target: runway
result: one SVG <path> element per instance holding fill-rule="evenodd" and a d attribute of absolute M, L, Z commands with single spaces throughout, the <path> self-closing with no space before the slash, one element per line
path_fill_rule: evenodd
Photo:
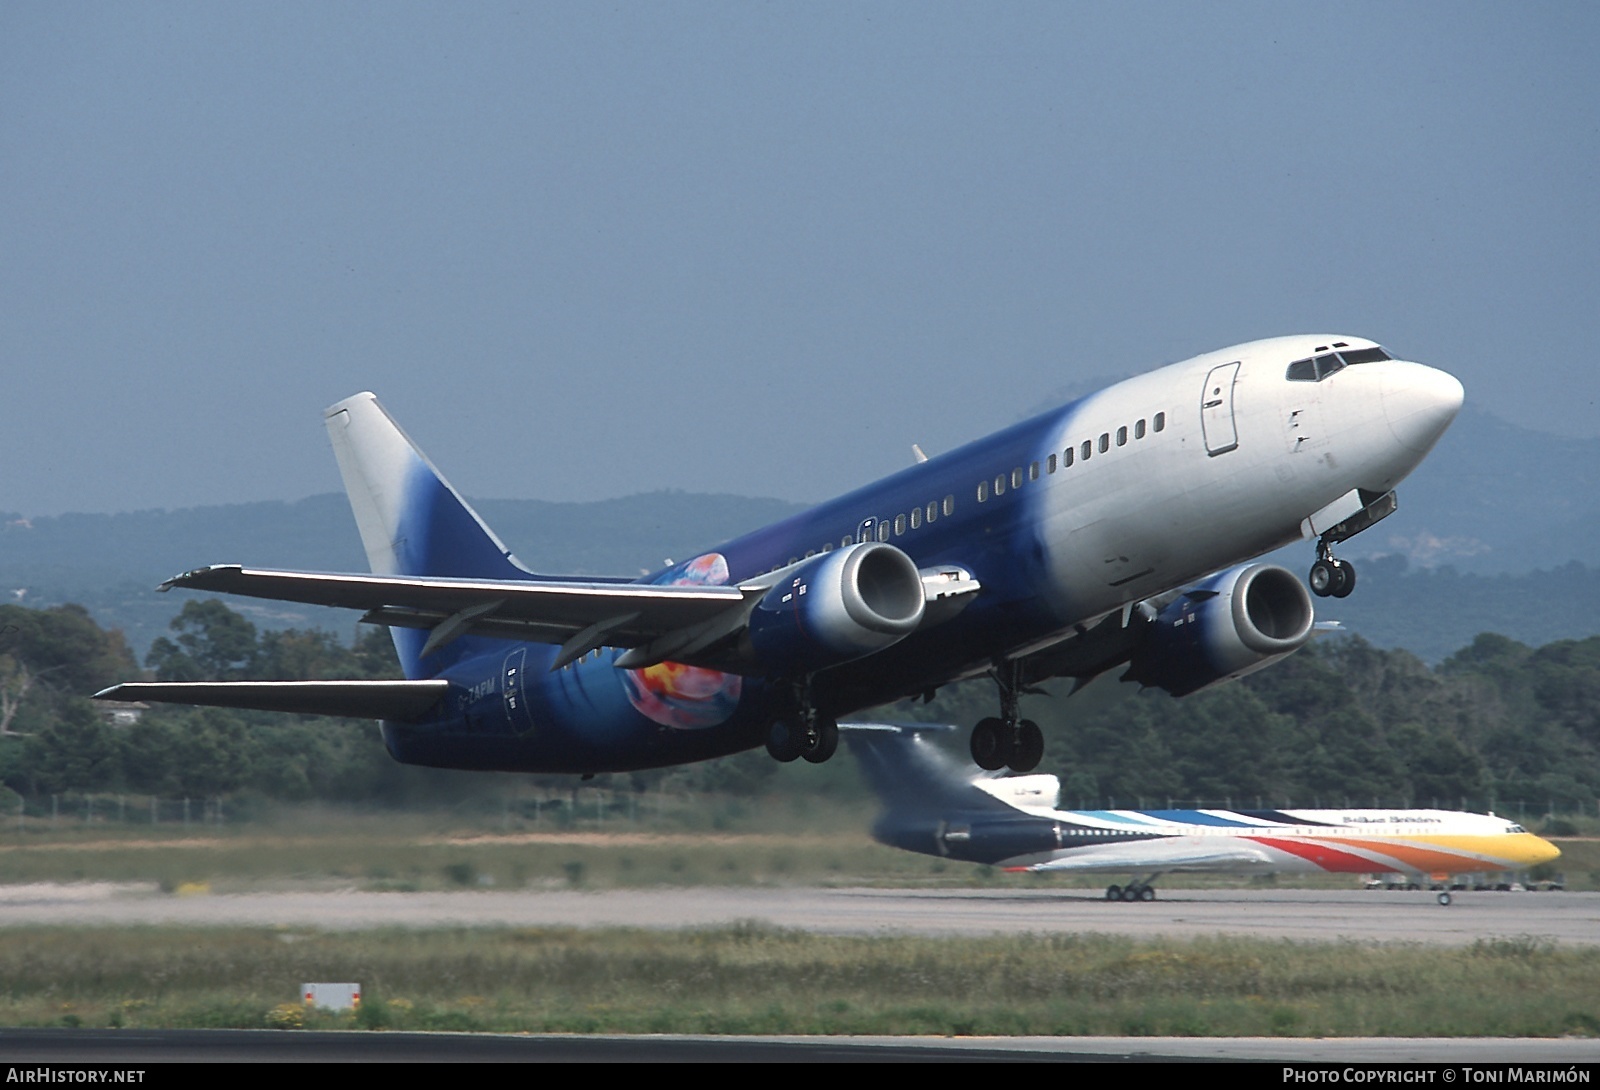
<path fill-rule="evenodd" d="M 1564 945 L 1593 945 L 1600 940 L 1600 893 L 1459 893 L 1447 908 L 1426 891 L 1167 890 L 1151 903 L 1106 902 L 1091 891 L 839 888 L 666 888 L 596 891 L 486 891 L 413 893 L 340 891 L 173 896 L 146 885 L 96 883 L 0 887 L 0 927 L 55 925 L 311 926 L 335 930 L 393 927 L 628 927 L 652 929 L 704 928 L 753 921 L 776 927 L 844 934 L 902 933 L 955 935 L 1094 932 L 1142 937 L 1229 934 L 1308 941 L 1393 941 L 1462 945 L 1494 937 L 1528 936 Z"/>
<path fill-rule="evenodd" d="M 1589 1039 L 1544 1039 L 1049 1037 L 979 1038 L 903 1037 L 774 1037 L 650 1035 L 626 1036 L 333 1032 L 250 1030 L 126 1030 L 0 1029 L 0 1065 L 41 1063 L 123 1065 L 181 1062 L 308 1062 L 385 1063 L 460 1062 L 757 1063 L 890 1062 L 898 1063 L 1141 1062 L 1229 1061 L 1346 1064 L 1365 1074 L 1375 1065 L 1420 1064 L 1443 1065 L 1592 1064 L 1600 1057 L 1600 1043 Z M 1275 1070 L 1268 1075 L 1278 1084 L 1287 1081 Z M 1458 1069 L 1436 1082 L 1453 1082 Z"/>

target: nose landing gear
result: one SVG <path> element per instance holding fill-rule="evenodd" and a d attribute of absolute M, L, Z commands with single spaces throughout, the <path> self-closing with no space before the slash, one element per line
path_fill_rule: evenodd
<path fill-rule="evenodd" d="M 1328 540 L 1324 537 L 1318 541 L 1317 549 L 1318 557 L 1312 566 L 1308 575 L 1308 583 L 1313 593 L 1320 597 L 1330 597 L 1343 598 L 1349 596 L 1356 586 L 1356 571 L 1351 563 L 1333 557 Z"/>

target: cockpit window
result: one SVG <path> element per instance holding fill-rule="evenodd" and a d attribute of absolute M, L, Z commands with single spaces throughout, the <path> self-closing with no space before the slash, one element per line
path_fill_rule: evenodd
<path fill-rule="evenodd" d="M 1288 366 L 1285 380 L 1306 382 L 1321 381 L 1347 366 L 1389 360 L 1390 356 L 1380 347 L 1362 349 L 1348 349 L 1338 352 L 1325 352 L 1314 357 L 1295 361 Z"/>

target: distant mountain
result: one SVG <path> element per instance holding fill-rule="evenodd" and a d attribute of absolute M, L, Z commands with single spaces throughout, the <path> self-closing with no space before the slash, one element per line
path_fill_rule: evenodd
<path fill-rule="evenodd" d="M 1402 556 L 1361 561 L 1357 590 L 1348 599 L 1316 599 L 1318 620 L 1337 620 L 1346 631 L 1384 649 L 1404 648 L 1430 663 L 1436 663 L 1468 644 L 1480 632 L 1495 632 L 1534 647 L 1561 639 L 1583 638 L 1600 633 L 1600 567 L 1588 567 L 1575 562 L 1550 570 L 1488 576 L 1459 571 L 1453 567 L 1424 568 L 1409 564 Z"/>
<path fill-rule="evenodd" d="M 1516 427 L 1469 403 L 1417 472 L 1399 487 L 1399 511 L 1388 520 L 1348 543 L 1343 552 L 1351 557 L 1399 554 L 1415 565 L 1450 565 L 1462 572 L 1520 574 L 1578 561 L 1591 566 L 1600 563 L 1600 439 L 1569 439 Z"/>
<path fill-rule="evenodd" d="M 121 628 L 139 654 L 165 629 L 189 594 L 155 594 L 158 583 L 185 570 L 211 563 L 247 563 L 255 566 L 328 571 L 366 571 L 366 561 L 345 496 L 327 493 L 292 503 L 272 502 L 102 515 L 73 514 L 28 520 L 12 515 L 0 516 L 0 592 L 28 605 L 84 604 L 102 625 Z M 473 504 L 524 564 L 545 574 L 632 575 L 650 571 L 805 508 L 779 500 L 666 491 L 588 503 L 559 503 L 531 500 L 473 500 Z M 235 598 L 228 604 L 264 627 L 323 627 L 350 634 L 358 616 L 353 612 Z"/>

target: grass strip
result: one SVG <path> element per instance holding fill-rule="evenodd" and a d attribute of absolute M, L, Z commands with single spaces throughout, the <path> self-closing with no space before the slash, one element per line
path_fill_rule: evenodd
<path fill-rule="evenodd" d="M 290 1027 L 586 1033 L 1047 1035 L 1514 1036 L 1600 1035 L 1600 948 L 1564 948 L 1525 936 L 1486 940 L 1458 950 L 1393 943 L 1306 943 L 1228 938 L 1147 941 L 1107 935 L 1046 935 L 963 938 L 826 936 L 753 924 L 700 931 L 537 929 L 456 929 L 325 933 L 310 929 L 20 928 L 0 933 L 0 1024 L 9 1026 L 164 1027 Z M 301 982 L 357 981 L 365 999 L 356 1015 L 302 1011 L 295 1002 Z"/>

